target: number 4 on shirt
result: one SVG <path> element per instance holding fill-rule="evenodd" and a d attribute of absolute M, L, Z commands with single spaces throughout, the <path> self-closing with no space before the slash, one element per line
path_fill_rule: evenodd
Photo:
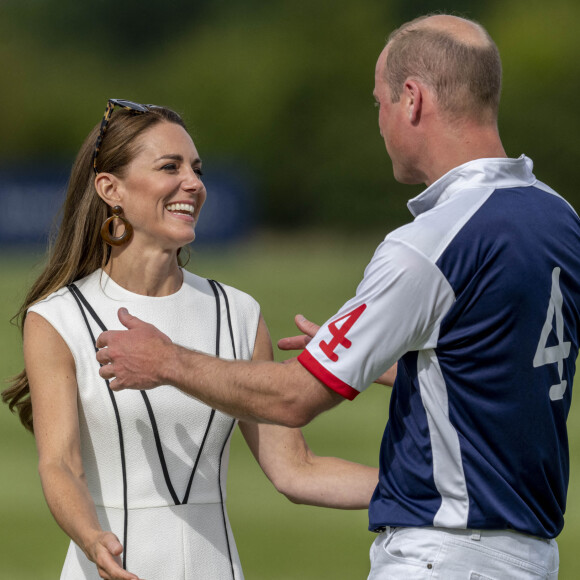
<path fill-rule="evenodd" d="M 319 345 L 321 349 L 331 361 L 336 362 L 339 357 L 334 351 L 340 345 L 347 349 L 351 347 L 352 343 L 346 336 L 346 335 L 361 315 L 366 308 L 366 304 L 363 304 L 352 311 L 330 323 L 328 328 L 333 337 L 331 342 L 321 341 Z M 337 323 L 344 321 L 339 327 Z"/>
<path fill-rule="evenodd" d="M 557 363 L 560 383 L 550 387 L 549 395 L 551 400 L 557 400 L 562 399 L 567 386 L 567 381 L 562 379 L 563 371 L 563 362 L 570 354 L 571 342 L 564 342 L 564 324 L 562 311 L 563 301 L 562 293 L 560 287 L 559 280 L 561 268 L 557 267 L 552 270 L 552 280 L 551 293 L 545 322 L 542 329 L 540 338 L 533 361 L 534 368 L 549 364 Z M 551 346 L 547 346 L 548 339 L 553 330 L 556 332 L 557 344 Z M 553 324 L 555 318 L 555 330 Z"/>

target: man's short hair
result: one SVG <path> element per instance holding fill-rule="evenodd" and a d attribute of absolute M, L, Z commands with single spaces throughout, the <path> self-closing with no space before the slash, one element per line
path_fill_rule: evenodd
<path fill-rule="evenodd" d="M 502 66 L 498 48 L 485 29 L 477 23 L 470 21 L 482 32 L 482 43 L 464 42 L 442 28 L 431 26 L 424 22 L 428 17 L 421 17 L 403 25 L 389 36 L 385 79 L 391 92 L 392 102 L 399 101 L 404 82 L 410 77 L 426 84 L 434 93 L 441 110 L 452 118 L 470 118 L 483 123 L 496 122 L 498 113 L 501 88 Z"/>

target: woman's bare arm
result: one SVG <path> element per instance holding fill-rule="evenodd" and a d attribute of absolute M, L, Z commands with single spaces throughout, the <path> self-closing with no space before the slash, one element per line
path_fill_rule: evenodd
<path fill-rule="evenodd" d="M 98 520 L 93 500 L 87 486 L 81 457 L 77 399 L 77 385 L 74 359 L 67 345 L 55 329 L 42 317 L 35 313 L 28 313 L 24 327 L 24 355 L 27 374 L 29 381 L 34 421 L 34 431 L 39 457 L 39 472 L 45 497 L 51 512 L 60 526 L 96 565 L 102 578 L 110 580 L 138 580 L 137 576 L 122 569 L 120 555 L 123 549 L 118 539 L 112 532 L 103 531 Z"/>
<path fill-rule="evenodd" d="M 333 457 L 321 457 L 314 454 L 307 445 L 300 429 L 248 422 L 240 422 L 240 428 L 251 450 L 265 473 L 279 491 L 285 495 L 293 502 L 321 506 L 346 509 L 363 509 L 367 507 L 378 480 L 378 469 Z M 265 323 L 261 319 L 259 327 L 254 351 L 253 360 L 272 360 L 272 348 L 269 334 Z"/>

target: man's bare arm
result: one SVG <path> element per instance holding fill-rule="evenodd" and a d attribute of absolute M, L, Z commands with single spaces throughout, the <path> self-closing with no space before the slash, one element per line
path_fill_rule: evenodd
<path fill-rule="evenodd" d="M 261 361 L 225 361 L 174 345 L 169 338 L 153 326 L 133 317 L 124 309 L 119 310 L 119 319 L 127 327 L 128 331 L 108 331 L 100 335 L 96 343 L 100 349 L 96 357 L 102 365 L 100 373 L 103 378 L 109 379 L 112 390 L 133 389 L 148 389 L 165 384 L 172 385 L 213 407 L 242 420 L 271 423 L 292 427 L 302 427 L 320 413 L 333 407 L 344 400 L 342 396 L 329 389 L 294 360 L 287 364 Z"/>

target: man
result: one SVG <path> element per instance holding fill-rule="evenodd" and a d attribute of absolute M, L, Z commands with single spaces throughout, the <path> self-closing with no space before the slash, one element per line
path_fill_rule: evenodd
<path fill-rule="evenodd" d="M 300 426 L 347 398 L 351 399 L 398 361 L 397 375 L 380 456 L 380 479 L 369 509 L 370 529 L 380 533 L 371 550 L 371 578 L 557 578 L 558 561 L 556 537 L 562 530 L 568 480 L 568 455 L 566 425 L 580 334 L 580 220 L 568 203 L 534 177 L 529 158 L 507 159 L 498 133 L 497 122 L 502 68 L 496 45 L 480 25 L 461 18 L 439 15 L 412 20 L 392 34 L 376 65 L 374 95 L 379 107 L 379 126 L 398 181 L 425 184 L 429 187 L 408 205 L 416 220 L 388 235 L 369 264 L 355 297 L 319 329 L 300 356 L 289 364 L 225 362 L 179 348 L 152 327 L 121 311 L 120 318 L 130 331 L 106 333 L 99 338 L 101 371 L 115 389 L 174 385 L 213 406 L 242 419 Z"/>

